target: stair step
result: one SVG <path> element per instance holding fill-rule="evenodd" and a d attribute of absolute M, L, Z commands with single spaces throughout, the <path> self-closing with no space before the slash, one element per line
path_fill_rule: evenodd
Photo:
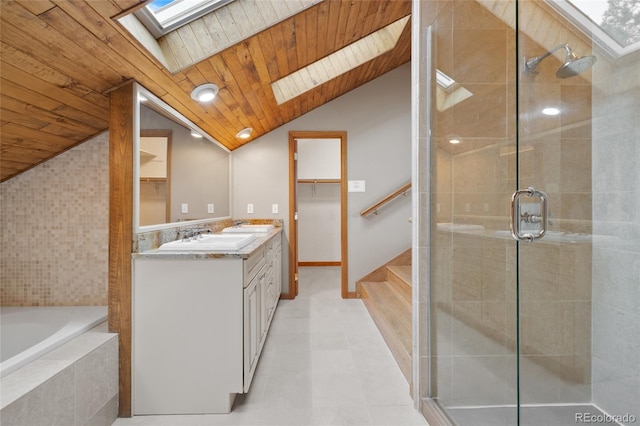
<path fill-rule="evenodd" d="M 409 288 L 412 284 L 412 265 L 403 265 L 401 266 L 397 265 L 392 266 L 387 266 L 388 271 L 403 281 Z"/>
<path fill-rule="evenodd" d="M 412 315 L 411 302 L 389 282 L 361 282 L 361 297 L 367 309 L 381 333 L 408 383 L 411 383 L 412 333 Z"/>
<path fill-rule="evenodd" d="M 387 280 L 409 304 L 411 304 L 412 298 L 411 279 L 412 281 L 412 270 L 410 265 L 408 266 L 387 266 Z"/>

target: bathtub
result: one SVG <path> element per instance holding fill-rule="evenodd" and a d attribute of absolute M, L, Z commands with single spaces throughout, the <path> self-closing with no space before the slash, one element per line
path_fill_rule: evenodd
<path fill-rule="evenodd" d="M 0 307 L 0 377 L 4 377 L 103 322 L 107 320 L 107 306 L 73 306 L 71 307 Z"/>

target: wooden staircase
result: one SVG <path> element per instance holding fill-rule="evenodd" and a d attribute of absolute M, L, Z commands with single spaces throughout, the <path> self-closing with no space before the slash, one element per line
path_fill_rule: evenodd
<path fill-rule="evenodd" d="M 408 383 L 411 384 L 412 370 L 412 323 L 411 254 L 411 249 L 364 277 L 356 283 L 356 290 L 358 297 L 362 299 L 366 307 L 385 340 L 390 350 Z"/>

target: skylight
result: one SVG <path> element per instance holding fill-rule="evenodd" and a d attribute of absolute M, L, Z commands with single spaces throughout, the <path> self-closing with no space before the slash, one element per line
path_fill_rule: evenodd
<path fill-rule="evenodd" d="M 450 88 L 457 82 L 443 72 L 438 69 L 436 71 L 436 79 L 437 83 L 441 88 L 446 90 Z"/>
<path fill-rule="evenodd" d="M 455 80 L 440 70 L 436 69 L 436 109 L 441 112 L 452 107 L 457 104 L 474 95 L 470 91 L 458 84 L 457 84 Z M 458 143 L 460 142 L 450 142 L 453 143 Z"/>
<path fill-rule="evenodd" d="M 592 35 L 594 39 L 614 57 L 620 57 L 640 49 L 640 1 L 632 0 L 546 0 L 549 4 L 583 30 Z"/>
<path fill-rule="evenodd" d="M 410 17 L 406 16 L 351 44 L 272 83 L 271 86 L 278 105 L 282 104 L 339 76 L 393 49 L 397 43 Z"/>
<path fill-rule="evenodd" d="M 154 0 L 135 13 L 136 15 L 157 39 L 167 33 L 233 1 L 234 0 Z"/>

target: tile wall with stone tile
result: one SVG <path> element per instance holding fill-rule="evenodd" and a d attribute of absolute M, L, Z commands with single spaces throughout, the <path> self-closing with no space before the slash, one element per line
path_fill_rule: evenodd
<path fill-rule="evenodd" d="M 107 131 L 44 163 L 0 184 L 1 211 L 0 268 L 2 272 L 0 291 L 0 306 L 87 305 L 107 305 L 108 267 L 108 195 L 109 139 Z"/>
<path fill-rule="evenodd" d="M 612 415 L 633 415 L 640 420 L 640 309 L 640 172 L 640 79 L 640 55 L 636 52 L 613 61 L 603 53 L 598 54 L 600 60 L 594 68 L 593 173 L 593 233 L 601 237 L 594 241 L 592 324 L 593 322 L 593 353 L 592 366 L 594 403 Z"/>

